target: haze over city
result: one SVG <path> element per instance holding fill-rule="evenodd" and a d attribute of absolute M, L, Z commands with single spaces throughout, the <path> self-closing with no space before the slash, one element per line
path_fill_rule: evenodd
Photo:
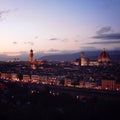
<path fill-rule="evenodd" d="M 15 0 L 0 0 L 0 55 L 2 59 L 6 56 L 16 56 L 28 54 L 31 48 L 35 51 L 33 52 L 40 55 L 60 53 L 74 53 L 79 51 L 90 50 L 100 50 L 104 48 L 108 50 L 120 50 L 119 45 L 120 47 L 120 13 L 120 1 L 118 0 L 19 0 L 21 1 Z"/>

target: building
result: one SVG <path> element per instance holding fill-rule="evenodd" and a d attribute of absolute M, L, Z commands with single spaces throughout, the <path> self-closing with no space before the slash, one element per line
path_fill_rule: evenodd
<path fill-rule="evenodd" d="M 64 82 L 64 86 L 66 86 L 73 87 L 72 82 L 73 81 L 69 78 L 65 78 Z"/>
<path fill-rule="evenodd" d="M 81 66 L 88 66 L 88 62 L 85 58 L 84 52 L 82 52 L 80 56 L 81 60 Z"/>
<path fill-rule="evenodd" d="M 16 73 L 12 73 L 11 76 L 12 81 L 19 81 L 18 76 Z"/>
<path fill-rule="evenodd" d="M 40 76 L 38 75 L 31 75 L 31 82 L 39 83 L 40 81 Z"/>
<path fill-rule="evenodd" d="M 116 81 L 111 79 L 112 80 L 102 80 L 101 84 L 102 82 L 102 84 L 101 88 L 107 90 L 114 90 L 115 88 Z"/>
<path fill-rule="evenodd" d="M 101 85 L 101 89 L 110 90 L 120 90 L 120 83 L 116 82 L 116 80 L 112 79 L 107 80 L 109 79 L 104 79 L 103 81 L 102 79 Z"/>
<path fill-rule="evenodd" d="M 30 53 L 29 60 L 32 65 L 34 61 L 34 56 L 33 51 L 31 48 Z"/>
<path fill-rule="evenodd" d="M 1 78 L 4 79 L 11 79 L 11 73 L 1 73 Z"/>
<path fill-rule="evenodd" d="M 38 61 L 34 60 L 34 54 L 32 48 L 30 51 L 29 57 L 29 61 L 32 69 L 36 69 L 36 65 L 39 64 L 44 64 L 44 61 Z"/>
<path fill-rule="evenodd" d="M 98 57 L 98 62 L 101 63 L 105 63 L 110 62 L 110 56 L 109 55 L 105 50 L 104 48 L 103 50 Z"/>
<path fill-rule="evenodd" d="M 30 75 L 24 74 L 23 76 L 23 80 L 21 81 L 25 82 L 29 82 L 31 79 L 30 80 Z"/>
<path fill-rule="evenodd" d="M 98 59 L 93 61 L 93 60 L 86 59 L 85 56 L 84 52 L 83 51 L 80 55 L 80 59 L 76 59 L 76 60 L 72 62 L 73 64 L 83 66 L 94 66 L 107 65 L 111 65 L 110 59 L 110 55 L 107 53 L 105 49 L 103 49 L 101 53 L 98 55 Z"/>

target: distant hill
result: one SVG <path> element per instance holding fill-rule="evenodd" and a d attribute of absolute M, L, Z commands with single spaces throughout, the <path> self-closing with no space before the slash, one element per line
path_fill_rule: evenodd
<path fill-rule="evenodd" d="M 48 54 L 44 53 L 34 53 L 34 57 L 35 59 L 46 60 L 50 60 L 57 61 L 61 60 L 66 61 L 72 61 L 79 58 L 80 57 L 80 53 L 83 51 L 75 53 L 73 53 L 69 54 L 71 53 L 61 54 L 53 54 L 51 55 L 47 53 Z M 0 54 L 0 61 L 4 61 L 8 60 L 6 61 L 14 60 L 16 59 L 22 61 L 20 60 L 24 61 L 28 61 L 29 59 L 29 53 L 22 53 L 21 55 L 15 56 L 8 56 L 4 54 Z M 92 60 L 96 60 L 98 59 L 98 55 L 102 52 L 99 50 L 99 51 L 97 50 L 95 51 L 84 51 L 85 57 L 88 59 Z M 115 50 L 113 51 L 106 51 L 109 53 L 111 60 L 119 60 L 120 62 L 120 50 Z"/>
<path fill-rule="evenodd" d="M 80 57 L 80 53 L 82 52 L 77 52 L 79 53 L 67 54 L 58 54 L 52 55 L 44 56 L 39 59 L 44 60 L 56 60 L 54 61 L 61 60 L 68 61 L 72 61 Z M 85 57 L 91 60 L 97 60 L 98 59 L 98 55 L 102 52 L 100 51 L 84 51 Z M 109 53 L 111 60 L 120 60 L 120 51 L 118 50 L 114 50 L 116 51 L 106 51 Z"/>

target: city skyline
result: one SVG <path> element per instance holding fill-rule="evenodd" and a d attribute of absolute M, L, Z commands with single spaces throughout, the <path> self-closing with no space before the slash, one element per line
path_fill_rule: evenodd
<path fill-rule="evenodd" d="M 119 6 L 120 2 L 119 0 L 99 0 L 101 1 L 95 0 L 62 0 L 64 1 L 58 0 L 25 0 L 27 1 L 22 0 L 18 1 L 14 0 L 8 1 L 10 0 L 0 0 L 0 55 L 15 56 L 24 54 L 28 53 L 31 48 L 33 49 L 35 53 L 45 54 L 48 53 L 68 53 L 77 52 L 81 50 L 94 50 L 106 48 L 108 50 L 120 49 L 120 21 L 119 23 L 120 17 L 120 10 Z"/>

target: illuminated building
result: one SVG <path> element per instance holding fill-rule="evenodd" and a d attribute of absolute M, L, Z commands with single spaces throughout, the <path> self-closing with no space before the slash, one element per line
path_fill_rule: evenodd
<path fill-rule="evenodd" d="M 1 78 L 4 79 L 11 79 L 11 74 L 9 73 L 1 73 Z"/>
<path fill-rule="evenodd" d="M 110 62 L 110 58 L 109 54 L 105 51 L 105 48 L 100 54 L 98 57 L 98 62 L 105 63 Z"/>
<path fill-rule="evenodd" d="M 102 87 L 101 85 L 102 89 L 110 90 L 114 90 L 115 88 L 115 80 L 102 80 Z"/>
<path fill-rule="evenodd" d="M 70 86 L 68 87 L 74 86 L 72 84 L 72 80 L 68 78 L 65 78 L 64 83 L 65 81 L 64 86 Z"/>
<path fill-rule="evenodd" d="M 29 58 L 30 56 L 29 60 L 32 65 L 34 61 L 34 57 L 33 59 L 34 56 L 32 48 L 30 51 L 30 55 Z"/>
<path fill-rule="evenodd" d="M 34 65 L 39 64 L 44 64 L 44 62 L 42 61 L 38 61 L 34 60 L 34 54 L 32 49 L 30 50 L 29 59 L 30 63 L 32 68 L 35 69 L 36 69 L 36 66 Z"/>
<path fill-rule="evenodd" d="M 88 62 L 85 58 L 85 56 L 83 52 L 82 52 L 80 56 L 81 58 L 81 66 L 87 66 L 88 64 Z"/>
<path fill-rule="evenodd" d="M 28 75 L 24 74 L 23 77 L 23 82 L 29 82 L 30 80 L 30 75 Z"/>
<path fill-rule="evenodd" d="M 109 90 L 120 90 L 120 83 L 117 83 L 117 81 L 113 79 L 108 79 L 110 80 L 106 79 L 104 80 L 102 80 L 102 87 L 101 85 L 102 89 Z"/>
<path fill-rule="evenodd" d="M 85 58 L 85 56 L 84 52 L 81 53 L 80 58 L 81 59 L 77 59 L 71 63 L 74 63 L 72 64 L 83 66 L 93 66 L 106 65 L 111 65 L 110 58 L 109 54 L 105 51 L 105 48 L 98 56 L 98 60 L 94 60 L 93 62 L 93 60 L 91 61 Z"/>
<path fill-rule="evenodd" d="M 35 82 L 38 83 L 40 82 L 40 76 L 38 75 L 31 75 L 31 82 Z"/>
<path fill-rule="evenodd" d="M 34 61 L 34 56 L 32 48 L 30 51 L 30 57 L 29 55 L 30 58 L 29 59 L 31 66 L 32 69 L 36 69 L 36 67 Z"/>
<path fill-rule="evenodd" d="M 18 75 L 16 73 L 12 73 L 11 75 L 11 79 L 14 81 L 18 81 Z"/>

